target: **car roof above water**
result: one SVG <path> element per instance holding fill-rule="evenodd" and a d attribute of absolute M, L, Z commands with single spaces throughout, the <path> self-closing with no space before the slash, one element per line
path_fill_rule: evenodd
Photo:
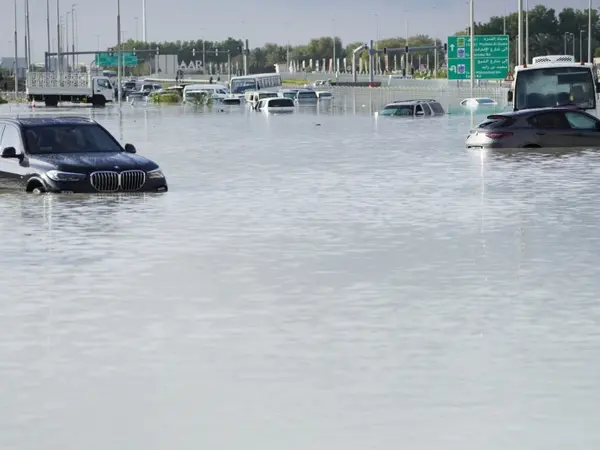
<path fill-rule="evenodd" d="M 419 103 L 437 103 L 437 101 L 433 99 L 414 99 L 410 100 L 398 100 L 391 103 L 389 104 L 411 104 L 413 105 Z"/>
<path fill-rule="evenodd" d="M 27 118 L 5 119 L 0 119 L 0 123 L 12 123 L 16 125 L 31 127 L 58 125 L 68 125 L 97 124 L 94 120 L 85 117 L 69 116 L 59 116 L 57 117 L 35 117 Z"/>
<path fill-rule="evenodd" d="M 569 112 L 574 111 L 585 112 L 584 110 L 576 106 L 561 106 L 557 107 L 553 107 L 537 108 L 526 109 L 515 111 L 510 111 L 500 112 L 487 116 L 488 119 L 501 117 L 516 117 L 525 116 L 537 113 L 554 111 L 552 112 Z"/>

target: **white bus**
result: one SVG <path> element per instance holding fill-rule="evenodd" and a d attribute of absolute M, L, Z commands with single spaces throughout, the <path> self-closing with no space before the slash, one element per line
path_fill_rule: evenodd
<path fill-rule="evenodd" d="M 572 55 L 547 55 L 533 58 L 532 64 L 515 67 L 515 77 L 507 99 L 515 111 L 524 109 L 574 105 L 585 110 L 595 110 L 598 84 L 596 73 L 592 64 L 583 62 L 577 63 Z"/>
<path fill-rule="evenodd" d="M 282 80 L 280 75 L 275 73 L 266 73 L 264 74 L 260 74 L 232 77 L 230 83 L 230 92 L 233 94 L 244 94 L 245 91 L 255 91 L 265 89 L 276 89 L 282 87 Z"/>

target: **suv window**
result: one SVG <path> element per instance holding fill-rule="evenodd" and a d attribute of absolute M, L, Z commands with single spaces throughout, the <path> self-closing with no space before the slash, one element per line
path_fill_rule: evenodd
<path fill-rule="evenodd" d="M 431 102 L 429 105 L 432 109 L 435 114 L 444 114 L 444 110 L 440 103 L 436 102 Z"/>
<path fill-rule="evenodd" d="M 595 119 L 584 114 L 577 112 L 566 112 L 565 114 L 566 118 L 570 125 L 573 129 L 584 130 L 598 130 L 598 124 L 599 122 Z"/>
<path fill-rule="evenodd" d="M 431 109 L 427 103 L 425 103 L 421 105 L 423 109 L 425 115 L 427 116 L 431 116 L 433 113 Z"/>
<path fill-rule="evenodd" d="M 2 149 L 10 147 L 15 147 L 17 154 L 23 153 L 23 149 L 21 137 L 21 134 L 18 128 L 12 125 L 6 125 L 4 132 L 2 136 L 2 141 L 0 147 Z"/>
<path fill-rule="evenodd" d="M 535 128 L 542 129 L 571 129 L 569 122 L 566 118 L 564 113 L 560 112 L 545 112 L 533 116 L 528 119 L 528 123 Z"/>

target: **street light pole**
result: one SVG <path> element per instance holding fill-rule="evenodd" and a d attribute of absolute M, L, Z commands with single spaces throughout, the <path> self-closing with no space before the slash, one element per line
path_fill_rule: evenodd
<path fill-rule="evenodd" d="M 30 35 L 31 37 L 30 30 L 30 9 L 29 0 L 26 0 L 26 23 L 27 45 L 27 70 L 30 70 L 31 62 L 31 42 Z"/>
<path fill-rule="evenodd" d="M 121 96 L 122 98 L 121 89 L 121 49 L 121 28 L 120 5 L 120 0 L 117 0 L 117 83 L 118 103 L 121 108 Z"/>
<path fill-rule="evenodd" d="M 376 51 L 375 56 L 377 59 L 376 58 L 375 71 L 379 73 L 379 55 L 377 52 L 378 48 L 379 34 L 379 25 L 378 14 L 374 12 L 374 15 L 376 23 L 376 32 L 375 49 Z"/>
<path fill-rule="evenodd" d="M 583 36 L 584 30 L 580 30 L 579 45 L 579 56 L 580 61 L 584 61 L 585 60 L 583 56 Z"/>
<path fill-rule="evenodd" d="M 73 51 L 72 58 L 72 70 L 75 71 L 75 8 L 76 4 L 72 4 L 71 13 L 72 27 L 71 25 L 72 45 L 72 53 Z"/>
<path fill-rule="evenodd" d="M 62 67 L 61 43 L 61 29 L 60 20 L 61 22 L 60 13 L 60 7 L 59 9 L 60 0 L 56 0 L 57 27 L 57 75 L 60 84 L 60 74 Z"/>
<path fill-rule="evenodd" d="M 65 53 L 67 53 L 66 59 L 67 65 L 67 69 L 68 73 L 70 71 L 69 67 L 70 61 L 69 55 L 68 54 L 70 46 L 69 45 L 69 16 L 71 15 L 71 11 L 67 11 L 65 15 Z"/>
<path fill-rule="evenodd" d="M 146 0 L 142 0 L 142 38 L 144 43 L 147 43 L 147 26 L 146 5 Z"/>
<path fill-rule="evenodd" d="M 588 17 L 588 63 L 592 63 L 593 59 L 592 58 L 592 0 L 589 0 Z"/>
<path fill-rule="evenodd" d="M 18 35 L 17 28 L 18 30 L 17 11 L 17 0 L 14 0 L 14 57 L 15 61 L 14 68 L 14 86 L 15 100 L 17 99 L 18 93 L 18 44 L 17 39 Z"/>
<path fill-rule="evenodd" d="M 525 0 L 525 63 L 528 64 L 529 62 L 529 20 L 528 15 L 529 11 L 528 4 L 528 0 Z"/>
<path fill-rule="evenodd" d="M 332 39 L 333 53 L 332 51 L 333 56 L 332 65 L 334 77 L 335 77 L 337 72 L 336 55 L 336 47 L 335 26 L 335 19 L 332 19 L 332 31 L 333 31 L 332 35 Z"/>
<path fill-rule="evenodd" d="M 474 26 L 474 0 L 470 0 L 470 62 L 471 68 L 470 73 L 471 97 L 474 97 L 473 93 L 475 80 L 475 53 L 474 49 L 475 49 L 474 43 L 475 39 Z"/>
<path fill-rule="evenodd" d="M 521 65 L 523 62 L 523 19 L 522 15 L 523 9 L 523 0 L 518 0 L 518 32 L 517 30 L 518 36 L 517 51 L 518 65 Z"/>
<path fill-rule="evenodd" d="M 51 41 L 50 20 L 50 4 L 49 0 L 46 0 L 46 10 L 47 40 L 47 50 L 49 54 L 51 51 Z M 49 60 L 50 56 L 46 56 L 46 63 L 45 68 L 46 72 L 50 71 L 51 65 Z"/>

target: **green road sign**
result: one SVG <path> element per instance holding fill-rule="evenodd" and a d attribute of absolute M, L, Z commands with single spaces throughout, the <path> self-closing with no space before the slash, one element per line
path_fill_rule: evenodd
<path fill-rule="evenodd" d="M 116 53 L 111 54 L 107 52 L 103 53 L 97 53 L 95 56 L 95 62 L 97 66 L 102 67 L 110 67 L 117 66 L 118 57 Z M 136 66 L 138 63 L 138 57 L 131 52 L 122 52 L 123 64 L 125 66 Z"/>
<path fill-rule="evenodd" d="M 475 79 L 503 79 L 508 75 L 509 69 L 509 36 L 505 35 L 476 35 L 474 44 L 475 62 Z M 448 80 L 455 80 L 470 79 L 471 74 L 470 49 L 470 36 L 448 36 Z"/>

